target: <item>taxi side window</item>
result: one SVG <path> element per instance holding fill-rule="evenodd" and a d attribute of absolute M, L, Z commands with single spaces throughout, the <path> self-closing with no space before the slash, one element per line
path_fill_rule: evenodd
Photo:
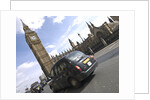
<path fill-rule="evenodd" d="M 58 66 L 55 66 L 54 69 L 55 75 L 58 75 L 58 69 L 57 71 Z"/>
<path fill-rule="evenodd" d="M 52 77 L 54 77 L 55 73 L 54 75 L 54 69 L 52 69 L 50 75 Z"/>
<path fill-rule="evenodd" d="M 60 67 L 62 70 L 63 71 L 67 70 L 67 66 L 66 66 L 65 62 L 62 62 L 60 65 Z"/>
<path fill-rule="evenodd" d="M 59 66 L 61 66 L 60 64 L 57 68 L 58 73 L 59 75 L 62 71 L 61 67 Z"/>

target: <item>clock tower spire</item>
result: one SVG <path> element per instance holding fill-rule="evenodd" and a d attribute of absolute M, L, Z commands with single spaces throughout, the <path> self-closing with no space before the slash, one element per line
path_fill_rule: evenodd
<path fill-rule="evenodd" d="M 33 31 L 21 20 L 23 27 L 23 29 L 25 33 L 25 38 L 27 43 L 35 56 L 41 67 L 41 68 L 47 77 L 49 75 L 51 68 L 53 64 L 53 62 L 50 58 L 47 52 L 42 44 L 42 43 L 37 34 Z"/>
<path fill-rule="evenodd" d="M 21 19 L 20 19 L 22 23 L 24 32 L 27 33 L 32 32 L 29 27 L 25 24 L 24 23 Z"/>

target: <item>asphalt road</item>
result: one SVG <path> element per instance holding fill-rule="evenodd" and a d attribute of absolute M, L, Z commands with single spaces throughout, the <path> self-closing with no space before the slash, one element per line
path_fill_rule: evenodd
<path fill-rule="evenodd" d="M 82 82 L 82 86 L 80 88 L 76 89 L 72 87 L 59 91 L 59 93 L 119 93 L 119 40 L 116 41 L 99 51 L 100 52 L 95 53 L 94 57 L 96 58 L 98 65 L 95 71 L 92 76 L 90 76 Z M 53 93 L 47 84 L 44 88 L 44 92 L 43 90 L 42 93 Z"/>

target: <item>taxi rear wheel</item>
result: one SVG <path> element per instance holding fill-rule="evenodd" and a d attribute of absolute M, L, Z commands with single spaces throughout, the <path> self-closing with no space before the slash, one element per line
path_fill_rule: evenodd
<path fill-rule="evenodd" d="M 75 88 L 79 88 L 81 86 L 81 82 L 74 78 L 70 78 L 69 81 L 71 85 Z"/>

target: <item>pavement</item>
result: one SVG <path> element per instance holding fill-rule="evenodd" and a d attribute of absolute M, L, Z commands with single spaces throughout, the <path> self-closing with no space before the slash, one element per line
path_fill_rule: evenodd
<path fill-rule="evenodd" d="M 76 89 L 72 87 L 64 89 L 64 90 L 59 91 L 59 93 L 119 93 L 119 40 L 118 40 L 107 46 L 101 50 L 94 54 L 94 56 L 97 61 L 98 65 L 94 73 L 82 82 L 82 86 L 80 88 Z M 42 93 L 53 93 L 47 84 L 44 88 L 44 92 L 43 90 Z"/>

